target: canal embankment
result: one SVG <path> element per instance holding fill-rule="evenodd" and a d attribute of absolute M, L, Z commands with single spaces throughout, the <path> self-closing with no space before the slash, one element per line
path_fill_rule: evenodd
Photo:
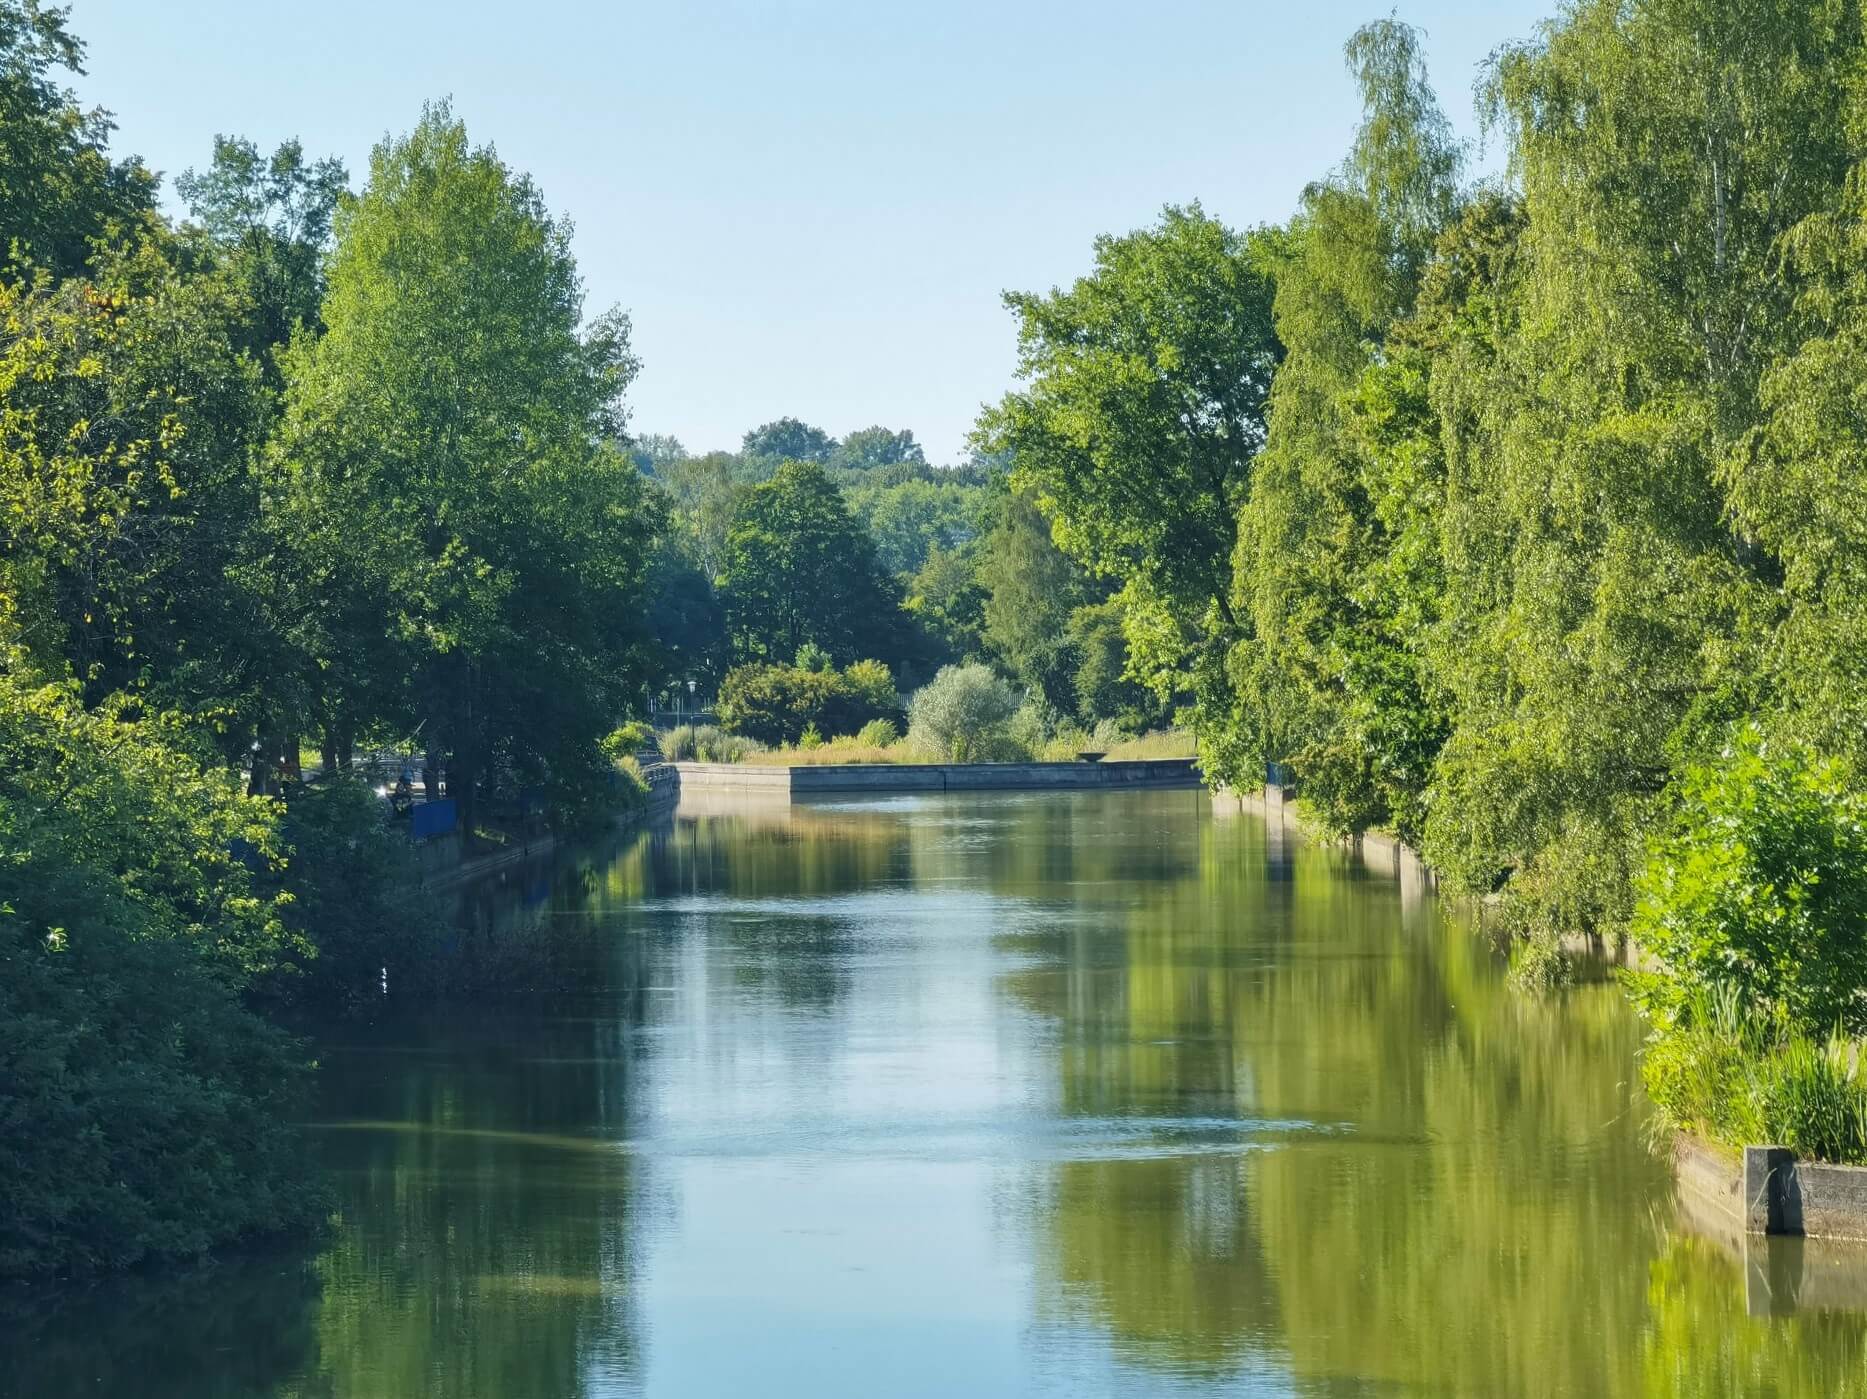
<path fill-rule="evenodd" d="M 1204 784 L 1193 758 L 1128 761 L 952 764 L 865 764 L 768 767 L 746 764 L 673 763 L 682 791 L 744 792 L 789 797 L 831 794 L 1018 791 L 1075 791 L 1117 789 L 1197 789 Z"/>
<path fill-rule="evenodd" d="M 456 828 L 413 841 L 423 887 L 431 891 L 453 888 L 552 856 L 565 841 L 579 835 L 546 827 L 527 826 L 501 833 L 503 841 L 492 846 L 476 836 L 470 850 L 465 833 Z M 673 764 L 655 763 L 642 765 L 642 777 L 648 791 L 641 805 L 614 810 L 605 825 L 613 832 L 627 831 L 675 808 L 681 793 L 681 782 Z"/>

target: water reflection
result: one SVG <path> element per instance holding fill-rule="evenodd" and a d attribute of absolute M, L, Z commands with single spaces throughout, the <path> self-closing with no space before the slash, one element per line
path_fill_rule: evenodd
<path fill-rule="evenodd" d="M 1835 1256 L 1696 1237 L 1681 1226 L 1632 1071 L 1639 1030 L 1609 984 L 1539 1003 L 1509 993 L 1487 943 L 1440 910 L 1420 881 L 1244 814 L 1218 821 L 1196 793 L 890 798 L 799 806 L 697 803 L 641 838 L 575 853 L 467 901 L 456 955 L 505 969 L 513 992 L 494 1007 L 341 1030 L 322 1044 L 324 1110 L 308 1137 L 330 1167 L 340 1208 L 333 1237 L 312 1256 L 269 1257 L 68 1296 L 12 1297 L 0 1312 L 0 1392 L 585 1398 L 629 1394 L 1867 1394 L 1867 1328 Z"/>

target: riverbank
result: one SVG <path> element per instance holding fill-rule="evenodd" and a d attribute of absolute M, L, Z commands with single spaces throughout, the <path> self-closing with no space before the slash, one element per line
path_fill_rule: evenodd
<path fill-rule="evenodd" d="M 559 850 L 564 842 L 589 832 L 569 833 L 546 829 L 508 832 L 503 845 L 466 852 L 464 834 L 458 831 L 415 844 L 420 870 L 420 883 L 425 890 L 436 891 L 462 887 L 485 877 L 544 859 Z M 612 832 L 625 832 L 673 809 L 681 795 L 681 782 L 673 764 L 653 763 L 641 768 L 648 795 L 641 806 L 615 810 L 605 825 Z"/>

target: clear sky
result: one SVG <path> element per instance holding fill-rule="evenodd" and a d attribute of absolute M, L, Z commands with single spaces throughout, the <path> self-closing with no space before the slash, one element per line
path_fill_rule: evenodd
<path fill-rule="evenodd" d="M 266 147 L 296 134 L 311 155 L 338 154 L 360 184 L 373 143 L 414 124 L 423 99 L 451 95 L 472 136 L 536 178 L 553 210 L 572 218 L 591 312 L 616 303 L 631 311 L 644 371 L 631 394 L 634 429 L 674 433 L 693 451 L 735 446 L 746 428 L 791 413 L 839 434 L 874 423 L 914 429 L 935 461 L 955 460 L 979 407 L 1010 385 L 1015 333 L 999 292 L 1064 284 L 1087 268 L 1093 236 L 1147 224 L 1165 203 L 1195 200 L 1237 226 L 1288 217 L 1303 186 L 1341 159 L 1357 117 L 1340 44 L 1389 0 L 1044 0 L 532 0 L 525 4 L 391 0 L 67 0 L 90 55 L 80 94 L 118 114 L 117 144 L 169 175 L 206 162 L 215 132 L 247 135 Z M 1471 91 L 1480 64 L 1499 43 L 1529 36 L 1556 0 L 1411 0 L 1397 14 L 1427 30 L 1431 74 L 1455 123 L 1475 139 Z"/>

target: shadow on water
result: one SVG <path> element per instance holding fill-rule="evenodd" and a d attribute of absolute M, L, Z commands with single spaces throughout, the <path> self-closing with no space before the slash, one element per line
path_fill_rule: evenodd
<path fill-rule="evenodd" d="M 309 1250 L 287 1249 L 227 1257 L 198 1267 L 118 1278 L 75 1288 L 0 1287 L 0 1393 L 25 1399 L 89 1394 L 157 1399 L 254 1399 L 283 1393 L 317 1365 L 322 1282 Z"/>

